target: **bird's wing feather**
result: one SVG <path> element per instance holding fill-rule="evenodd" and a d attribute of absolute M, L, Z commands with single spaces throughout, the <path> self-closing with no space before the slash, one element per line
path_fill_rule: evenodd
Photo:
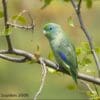
<path fill-rule="evenodd" d="M 70 65 L 70 63 L 67 58 L 66 54 L 63 54 L 65 53 L 59 50 L 58 53 L 58 54 L 63 61 L 69 65 Z"/>
<path fill-rule="evenodd" d="M 58 51 L 57 49 L 58 53 L 58 54 L 64 62 L 70 66 L 75 66 L 76 69 L 77 65 L 77 63 L 76 59 L 77 61 L 76 56 L 75 49 L 71 42 L 70 42 L 65 39 L 61 41 L 59 46 L 58 47 Z"/>
<path fill-rule="evenodd" d="M 76 82 L 77 72 L 77 68 L 78 64 L 77 66 L 77 60 L 74 46 L 71 44 L 71 42 L 65 40 L 61 42 L 59 46 L 57 51 L 59 52 L 57 52 L 62 61 L 66 66 L 66 68 L 64 69 L 68 70 L 74 78 Z M 69 66 L 69 67 L 68 68 L 68 66 Z M 74 75 L 72 75 L 72 74 L 73 74 Z"/>
<path fill-rule="evenodd" d="M 59 55 L 64 66 L 63 65 L 64 69 L 66 69 L 67 72 L 72 76 L 76 83 L 77 83 L 77 66 L 72 64 L 72 62 L 70 58 L 71 57 L 66 56 L 62 51 L 59 51 L 58 54 Z M 69 61 L 69 59 L 70 59 L 70 60 Z"/>

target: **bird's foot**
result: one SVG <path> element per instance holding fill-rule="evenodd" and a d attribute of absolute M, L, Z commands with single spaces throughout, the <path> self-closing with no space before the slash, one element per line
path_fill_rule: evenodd
<path fill-rule="evenodd" d="M 57 69 L 58 71 L 60 67 L 59 64 L 55 64 L 57 65 Z"/>

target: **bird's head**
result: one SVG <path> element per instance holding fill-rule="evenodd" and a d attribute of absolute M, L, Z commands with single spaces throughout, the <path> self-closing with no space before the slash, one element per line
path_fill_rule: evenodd
<path fill-rule="evenodd" d="M 52 40 L 56 38 L 60 33 L 62 30 L 60 26 L 60 25 L 53 23 L 49 23 L 45 25 L 44 26 L 43 32 L 46 37 L 50 40 Z"/>

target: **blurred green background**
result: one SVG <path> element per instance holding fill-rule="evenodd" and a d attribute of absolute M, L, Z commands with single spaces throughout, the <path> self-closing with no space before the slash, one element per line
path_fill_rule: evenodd
<path fill-rule="evenodd" d="M 13 46 L 16 48 L 25 50 L 32 53 L 37 50 L 36 49 L 38 44 L 40 48 L 40 52 L 43 57 L 47 58 L 48 54 L 49 54 L 50 48 L 47 40 L 43 34 L 43 25 L 48 22 L 54 22 L 60 24 L 65 31 L 68 32 L 70 37 L 74 43 L 76 47 L 79 47 L 81 42 L 86 41 L 87 41 L 85 36 L 81 30 L 75 13 L 71 4 L 69 3 L 64 3 L 60 1 L 62 0 L 55 0 L 48 6 L 44 9 L 40 9 L 43 5 L 44 3 L 39 0 L 8 0 L 8 7 L 9 21 L 11 20 L 10 18 L 15 15 L 19 14 L 22 10 L 29 10 L 33 18 L 36 25 L 34 32 L 19 29 L 15 28 L 12 29 L 11 39 L 12 39 Z M 28 94 L 28 96 L 24 97 L 10 97 L 6 99 L 22 99 L 22 100 L 26 98 L 31 100 L 39 88 L 41 80 L 41 68 L 39 64 L 30 64 L 29 62 L 25 63 L 16 63 L 10 62 L 0 59 L 0 99 L 4 99 L 7 97 L 2 97 L 2 94 L 20 94 L 20 93 L 24 94 Z M 39 99 L 87 99 L 89 98 L 86 92 L 87 88 L 84 88 L 86 87 L 80 85 L 78 88 L 74 87 L 73 89 L 73 83 L 74 85 L 73 79 L 68 76 L 61 73 L 57 74 L 57 73 L 53 74 L 48 72 L 46 81 L 42 92 L 39 97 Z M 91 9 L 87 9 L 87 8 L 84 2 L 82 5 L 82 14 L 84 22 L 87 27 L 88 30 L 93 38 L 94 43 L 96 47 L 100 47 L 100 32 L 99 34 L 100 28 L 100 1 L 98 0 L 93 0 L 93 6 Z M 5 38 L 4 36 L 0 36 L 0 49 L 6 48 L 6 43 Z M 76 26 L 73 28 L 68 25 L 67 20 L 71 15 L 74 19 L 74 22 Z M 3 19 L 0 19 L 0 29 L 2 32 L 3 28 Z M 88 67 L 92 70 L 96 69 L 96 68 L 95 64 L 93 64 Z M 2 9 L 2 5 L 0 2 L 0 10 Z M 27 17 L 28 22 L 30 22 L 29 18 Z M 27 16 L 27 14 L 24 15 Z"/>

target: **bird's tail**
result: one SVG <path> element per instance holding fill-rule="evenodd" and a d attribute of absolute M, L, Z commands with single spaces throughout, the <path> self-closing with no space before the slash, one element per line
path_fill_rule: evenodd
<path fill-rule="evenodd" d="M 76 72 L 72 70 L 71 69 L 71 73 L 70 71 L 72 77 L 76 84 L 78 84 L 77 77 L 77 72 Z"/>

